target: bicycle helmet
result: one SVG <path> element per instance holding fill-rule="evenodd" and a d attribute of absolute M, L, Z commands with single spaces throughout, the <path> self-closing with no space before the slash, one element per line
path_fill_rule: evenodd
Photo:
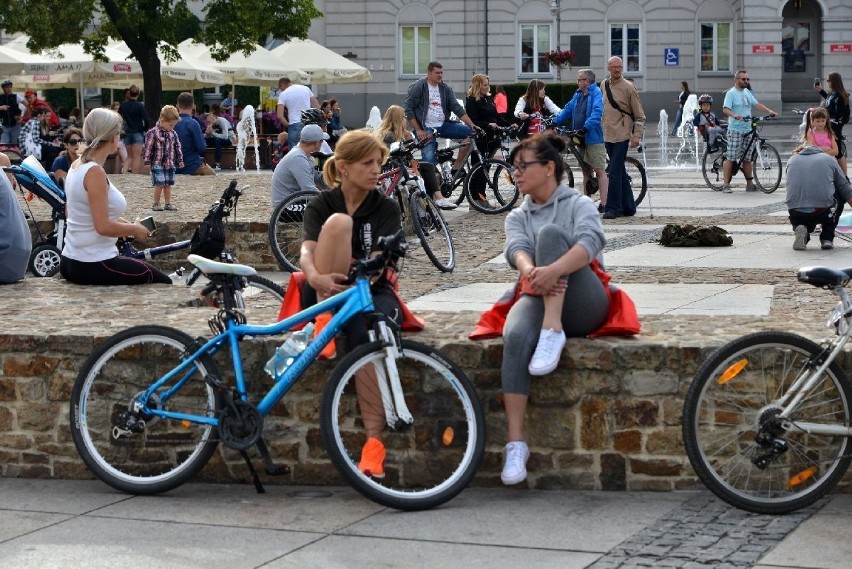
<path fill-rule="evenodd" d="M 13 83 L 10 79 L 6 79 L 2 81 L 2 85 L 1 83 L 0 86 L 4 87 L 13 85 Z"/>
<path fill-rule="evenodd" d="M 322 110 L 317 108 L 309 108 L 302 111 L 300 117 L 302 123 L 306 125 L 309 124 L 326 124 L 325 116 Z"/>
<path fill-rule="evenodd" d="M 698 99 L 698 104 L 707 103 L 711 104 L 713 103 L 713 99 L 711 95 L 707 94 L 702 94 Z"/>

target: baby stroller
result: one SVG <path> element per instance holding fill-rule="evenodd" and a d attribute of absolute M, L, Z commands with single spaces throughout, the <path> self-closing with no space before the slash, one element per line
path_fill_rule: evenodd
<path fill-rule="evenodd" d="M 14 175 L 20 190 L 25 199 L 26 206 L 39 237 L 33 246 L 28 268 L 32 274 L 38 277 L 51 277 L 59 271 L 60 255 L 63 247 L 66 227 L 66 195 L 53 176 L 48 174 L 37 159 L 31 156 L 23 160 L 21 164 L 4 169 Z M 47 234 L 43 232 L 36 219 L 29 204 L 33 195 L 43 200 L 51 207 L 51 216 L 53 223 L 53 230 Z M 33 194 L 27 197 L 25 190 Z"/>

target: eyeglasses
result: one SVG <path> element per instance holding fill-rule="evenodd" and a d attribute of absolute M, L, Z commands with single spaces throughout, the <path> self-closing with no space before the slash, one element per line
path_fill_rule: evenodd
<path fill-rule="evenodd" d="M 81 139 L 69 139 L 66 144 L 77 145 L 81 143 Z"/>
<path fill-rule="evenodd" d="M 546 164 L 550 161 L 546 160 L 536 160 L 534 161 L 520 161 L 513 164 L 514 168 L 522 173 L 526 171 L 529 166 L 533 164 Z"/>
<path fill-rule="evenodd" d="M 739 79 L 739 80 L 744 81 L 748 81 L 751 79 L 747 77 L 742 77 L 740 78 Z"/>

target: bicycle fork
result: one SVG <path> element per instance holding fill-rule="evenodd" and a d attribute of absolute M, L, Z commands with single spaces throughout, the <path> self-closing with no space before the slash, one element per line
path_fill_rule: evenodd
<path fill-rule="evenodd" d="M 400 355 L 395 336 L 384 321 L 379 321 L 377 325 L 378 331 L 378 339 L 374 330 L 370 332 L 371 340 L 379 339 L 382 343 L 385 356 L 382 362 L 374 364 L 378 386 L 381 396 L 387 424 L 391 428 L 395 430 L 401 430 L 412 425 L 414 421 L 413 417 L 404 399 L 399 373 L 396 362 Z"/>

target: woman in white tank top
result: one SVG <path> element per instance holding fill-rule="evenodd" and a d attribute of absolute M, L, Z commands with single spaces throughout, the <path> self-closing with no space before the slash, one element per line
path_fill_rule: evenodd
<path fill-rule="evenodd" d="M 121 217 L 126 209 L 126 200 L 119 190 L 109 181 L 103 168 L 106 158 L 116 151 L 120 137 L 122 122 L 121 116 L 111 110 L 99 108 L 91 111 L 84 121 L 83 134 L 87 145 L 78 160 L 71 165 L 65 181 L 67 212 L 67 233 L 60 263 L 60 272 L 65 279 L 76 284 L 108 285 L 144 284 L 157 282 L 171 284 L 171 279 L 164 273 L 140 260 L 119 256 L 116 246 L 116 238 L 129 236 L 142 240 L 150 236 L 148 229 L 138 222 L 130 222 Z"/>

